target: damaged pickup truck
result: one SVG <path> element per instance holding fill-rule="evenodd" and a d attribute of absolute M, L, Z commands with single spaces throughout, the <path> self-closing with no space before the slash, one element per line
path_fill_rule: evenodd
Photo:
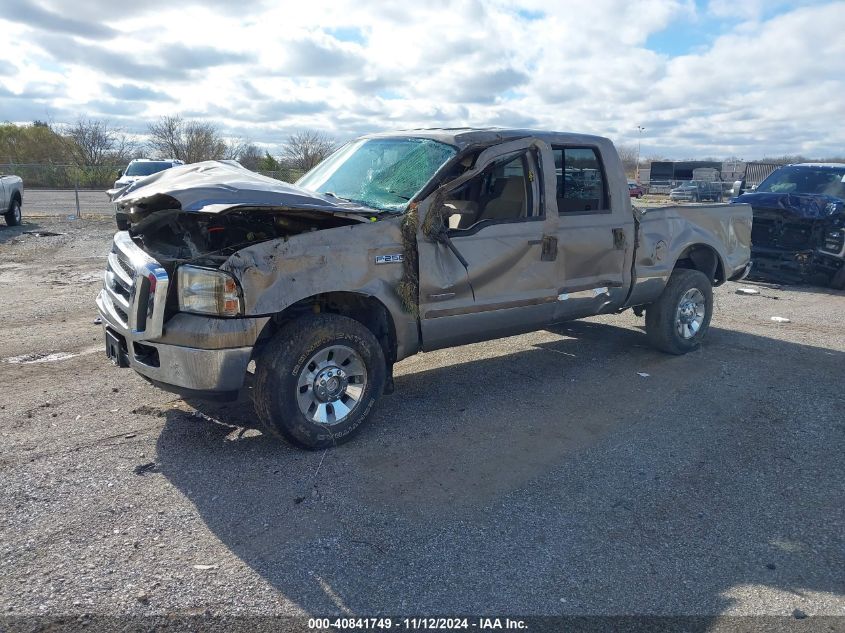
<path fill-rule="evenodd" d="M 769 175 L 754 191 L 743 193 L 731 202 L 751 204 L 753 211 L 752 255 L 755 276 L 779 282 L 800 282 L 827 283 L 835 289 L 845 289 L 845 163 L 804 163 L 780 167 Z"/>
<path fill-rule="evenodd" d="M 645 319 L 648 339 L 666 353 L 681 354 L 697 348 L 707 332 L 713 308 L 711 287 L 748 273 L 752 212 L 748 205 L 704 205 L 633 210 L 621 161 L 611 141 L 595 136 L 516 130 L 440 129 L 370 135 L 346 144 L 292 186 L 255 174 L 234 163 L 212 162 L 174 167 L 127 188 L 115 201 L 129 229 L 116 233 L 97 307 L 104 322 L 108 356 L 163 388 L 198 397 L 235 396 L 253 371 L 253 403 L 265 429 L 300 446 L 319 449 L 348 439 L 368 416 L 378 397 L 393 390 L 393 364 L 416 353 L 540 329 L 557 322 L 632 309 Z"/>

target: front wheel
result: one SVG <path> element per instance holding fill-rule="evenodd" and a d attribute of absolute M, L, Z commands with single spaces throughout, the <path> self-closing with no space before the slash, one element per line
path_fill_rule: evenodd
<path fill-rule="evenodd" d="M 4 215 L 7 226 L 16 226 L 21 224 L 22 220 L 21 206 L 19 200 L 13 200 L 9 210 Z"/>
<path fill-rule="evenodd" d="M 697 270 L 685 269 L 676 269 L 672 274 L 661 296 L 652 304 L 646 307 L 646 333 L 651 343 L 658 349 L 667 353 L 681 355 L 698 348 L 708 329 L 712 315 L 712 284 L 705 274 Z"/>
<path fill-rule="evenodd" d="M 322 314 L 300 318 L 286 325 L 268 342 L 267 347 L 256 361 L 254 402 L 258 416 L 267 431 L 301 447 L 312 449 L 325 448 L 349 440 L 365 420 L 384 389 L 386 378 L 386 366 L 382 347 L 370 330 L 354 319 L 334 314 Z"/>

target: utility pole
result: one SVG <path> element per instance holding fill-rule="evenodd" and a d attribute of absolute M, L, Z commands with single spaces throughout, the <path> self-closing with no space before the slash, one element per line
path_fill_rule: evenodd
<path fill-rule="evenodd" d="M 640 125 L 637 126 L 638 133 L 638 137 L 636 169 L 636 180 L 639 185 L 640 182 L 640 160 L 641 140 L 642 132 L 646 129 Z"/>

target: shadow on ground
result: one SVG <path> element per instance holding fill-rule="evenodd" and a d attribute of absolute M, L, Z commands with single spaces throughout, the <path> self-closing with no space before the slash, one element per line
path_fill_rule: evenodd
<path fill-rule="evenodd" d="M 24 239 L 32 238 L 37 239 L 33 236 L 24 233 L 28 231 L 37 231 L 42 228 L 41 225 L 24 217 L 22 224 L 15 226 L 9 226 L 0 220 L 0 244 L 6 243 L 17 238 Z"/>
<path fill-rule="evenodd" d="M 395 394 L 383 399 L 370 425 L 351 443 L 320 454 L 296 450 L 249 429 L 254 420 L 249 397 L 228 405 L 195 404 L 216 423 L 171 410 L 157 446 L 161 473 L 191 500 L 221 542 L 288 599 L 311 613 L 518 614 L 720 614 L 731 608 L 746 588 L 770 588 L 788 596 L 783 604 L 767 601 L 766 608 L 792 613 L 792 602 L 808 592 L 843 594 L 843 442 L 842 353 L 719 329 L 713 329 L 707 347 L 681 358 L 654 353 L 638 331 L 590 322 L 574 322 L 554 330 L 564 338 L 501 357 L 443 366 L 397 377 Z M 692 628 L 706 630 L 706 618 Z"/>

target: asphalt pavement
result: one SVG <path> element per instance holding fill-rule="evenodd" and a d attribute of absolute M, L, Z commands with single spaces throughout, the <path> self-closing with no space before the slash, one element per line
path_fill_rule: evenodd
<path fill-rule="evenodd" d="M 263 615 L 638 614 L 703 616 L 694 630 L 704 630 L 719 616 L 845 616 L 845 393 L 845 293 L 819 288 L 754 285 L 760 295 L 739 295 L 733 282 L 718 288 L 710 338 L 699 351 L 678 358 L 649 348 L 639 319 L 630 313 L 592 318 L 521 336 L 414 356 L 396 367 L 396 393 L 381 400 L 368 426 L 350 443 L 322 453 L 297 450 L 258 432 L 248 388 L 235 404 L 188 403 L 107 362 L 93 304 L 114 227 L 108 218 L 73 221 L 32 215 L 24 226 L 0 231 L 0 446 L 0 603 L 6 616 L 188 614 Z M 23 230 L 61 233 L 39 239 Z"/>

